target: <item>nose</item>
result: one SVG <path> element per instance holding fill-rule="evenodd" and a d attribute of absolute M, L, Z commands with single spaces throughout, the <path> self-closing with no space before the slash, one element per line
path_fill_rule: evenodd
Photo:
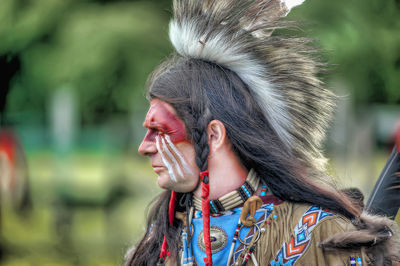
<path fill-rule="evenodd" d="M 144 156 L 149 156 L 156 153 L 157 151 L 156 144 L 152 141 L 148 141 L 150 140 L 143 139 L 143 140 L 140 145 L 138 149 L 139 154 L 143 155 Z"/>

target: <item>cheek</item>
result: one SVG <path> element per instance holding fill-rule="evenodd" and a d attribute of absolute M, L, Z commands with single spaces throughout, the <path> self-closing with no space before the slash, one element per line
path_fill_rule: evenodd
<path fill-rule="evenodd" d="M 171 130 L 169 130 L 168 134 L 170 137 L 172 142 L 175 144 L 182 143 L 180 142 L 188 143 L 188 139 L 186 134 L 184 125 L 179 121 L 173 121 L 170 125 Z"/>
<path fill-rule="evenodd" d="M 173 114 L 167 111 L 165 114 L 164 120 L 163 127 L 165 129 L 165 133 L 169 135 L 171 139 L 171 141 L 175 144 L 183 142 L 188 142 L 188 138 L 187 137 L 184 123 Z"/>
<path fill-rule="evenodd" d="M 187 138 L 185 133 L 175 132 L 177 133 L 171 133 L 169 134 L 172 142 L 176 145 L 180 143 L 188 143 Z"/>
<path fill-rule="evenodd" d="M 177 149 L 181 152 L 185 160 L 189 165 L 192 169 L 192 170 L 197 169 L 197 167 L 195 157 L 195 151 L 193 145 L 186 141 L 181 142 L 176 144 Z"/>

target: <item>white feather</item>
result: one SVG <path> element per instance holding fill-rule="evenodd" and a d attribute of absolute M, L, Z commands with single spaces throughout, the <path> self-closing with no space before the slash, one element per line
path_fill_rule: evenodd
<path fill-rule="evenodd" d="M 284 3 L 287 9 L 286 15 L 290 12 L 293 7 L 294 9 L 294 7 L 302 4 L 305 0 L 282 0 L 282 3 Z"/>
<path fill-rule="evenodd" d="M 223 66 L 235 72 L 249 88 L 257 102 L 263 110 L 265 115 L 272 126 L 285 144 L 290 148 L 291 137 L 289 133 L 290 120 L 284 97 L 271 83 L 266 76 L 267 72 L 264 65 L 260 63 L 248 53 L 241 53 L 239 47 L 225 45 L 224 35 L 221 33 L 207 40 L 205 44 L 201 44 L 202 37 L 197 34 L 195 22 L 188 21 L 184 21 L 180 24 L 173 20 L 170 21 L 169 35 L 171 42 L 180 55 L 214 62 Z"/>

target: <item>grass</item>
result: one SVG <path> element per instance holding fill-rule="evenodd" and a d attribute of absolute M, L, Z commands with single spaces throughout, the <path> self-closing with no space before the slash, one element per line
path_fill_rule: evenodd
<path fill-rule="evenodd" d="M 156 184 L 156 177 L 147 161 L 134 159 L 130 156 L 122 155 L 118 156 L 84 152 L 77 153 L 67 158 L 59 158 L 48 152 L 43 151 L 36 153 L 28 154 L 29 176 L 31 195 L 33 206 L 30 210 L 20 213 L 7 204 L 3 204 L 1 220 L 1 242 L 3 249 L 3 257 L 0 261 L 0 265 L 117 265 L 122 263 L 124 254 L 128 247 L 137 241 L 144 230 L 145 209 L 149 202 L 161 191 Z M 116 198 L 113 202 L 110 198 Z"/>
<path fill-rule="evenodd" d="M 153 172 L 148 161 L 121 154 L 111 154 L 95 152 L 79 151 L 67 157 L 54 154 L 48 151 L 28 153 L 29 180 L 33 206 L 31 210 L 19 213 L 8 204 L 3 204 L 0 228 L 3 257 L 0 260 L 0 264 L 5 266 L 44 265 L 58 266 L 79 265 L 120 265 L 126 250 L 140 238 L 144 230 L 145 209 L 149 202 L 161 191 L 156 184 L 156 176 Z M 345 166 L 338 160 L 332 160 L 332 168 L 336 169 L 336 174 L 342 177 L 337 180 L 345 186 L 356 186 L 361 188 L 364 193 L 368 195 L 386 160 L 386 154 L 376 152 L 372 165 L 365 166 L 365 162 L 355 160 L 346 162 Z M 117 195 L 123 195 L 114 202 L 109 200 Z"/>

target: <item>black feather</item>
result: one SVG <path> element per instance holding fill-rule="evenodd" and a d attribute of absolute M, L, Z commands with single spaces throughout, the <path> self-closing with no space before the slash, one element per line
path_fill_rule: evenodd
<path fill-rule="evenodd" d="M 372 192 L 367 204 L 366 208 L 370 211 L 375 214 L 385 215 L 392 219 L 394 219 L 396 216 L 400 206 L 400 156 L 399 149 L 395 146 L 385 166 L 382 171 L 378 180 Z"/>

